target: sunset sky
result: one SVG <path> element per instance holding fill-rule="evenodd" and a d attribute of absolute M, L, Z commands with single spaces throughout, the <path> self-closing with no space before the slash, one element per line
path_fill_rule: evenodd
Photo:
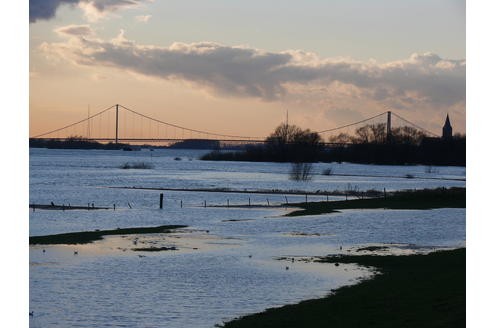
<path fill-rule="evenodd" d="M 288 109 L 291 123 L 319 131 L 363 119 L 390 110 L 439 135 L 447 112 L 455 132 L 465 133 L 466 119 L 466 22 L 465 1 L 451 0 L 301 1 L 159 0 L 30 0 L 29 30 L 30 38 L 30 136 L 63 126 L 86 117 L 89 107 L 92 113 L 118 103 L 152 117 L 191 128 L 221 133 L 255 136 L 265 136 L 284 120 Z"/>

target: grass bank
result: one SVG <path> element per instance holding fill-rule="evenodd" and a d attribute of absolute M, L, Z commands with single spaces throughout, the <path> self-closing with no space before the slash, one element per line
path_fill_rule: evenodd
<path fill-rule="evenodd" d="M 262 327 L 267 328 L 274 327 L 310 327 L 314 328 L 323 327 L 365 327 L 396 328 L 420 327 L 424 328 L 435 327 L 453 328 L 466 326 L 466 251 L 464 248 L 450 251 L 441 251 L 425 255 L 393 256 L 347 256 L 322 258 L 321 262 L 334 263 L 356 263 L 377 268 L 380 274 L 357 285 L 339 288 L 333 294 L 321 299 L 305 301 L 294 305 L 289 305 L 279 308 L 269 309 L 264 312 L 243 317 L 224 324 L 225 328 Z"/>
<path fill-rule="evenodd" d="M 287 216 L 297 216 L 322 214 L 335 212 L 344 209 L 375 209 L 379 208 L 396 209 L 423 209 L 446 208 L 466 208 L 466 188 L 456 188 L 447 189 L 443 188 L 418 190 L 412 191 L 403 191 L 391 193 L 384 197 L 371 198 L 342 201 L 314 202 L 291 204 L 291 206 L 296 206 L 304 209 L 298 210 L 287 214 Z"/>
<path fill-rule="evenodd" d="M 78 232 L 66 233 L 41 236 L 33 236 L 29 237 L 29 245 L 40 244 L 83 244 L 90 243 L 97 240 L 101 240 L 105 235 L 121 235 L 138 234 L 161 233 L 168 233 L 175 229 L 188 227 L 184 225 L 162 225 L 164 226 L 150 227 L 141 227 L 106 230 L 101 230 Z"/>

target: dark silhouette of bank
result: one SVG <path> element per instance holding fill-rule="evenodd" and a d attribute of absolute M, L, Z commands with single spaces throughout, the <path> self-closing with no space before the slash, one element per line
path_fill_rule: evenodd
<path fill-rule="evenodd" d="M 142 147 L 147 148 L 161 148 L 184 149 L 220 149 L 220 144 L 219 140 L 196 139 L 185 140 L 174 143 L 168 146 L 160 145 L 144 145 L 138 146 L 125 143 L 118 143 L 112 142 L 106 143 L 102 143 L 79 136 L 71 136 L 65 139 L 53 139 L 29 138 L 29 148 L 65 149 L 93 149 L 116 150 L 121 150 L 130 151 L 141 150 Z"/>
<path fill-rule="evenodd" d="M 52 139 L 45 139 L 29 138 L 29 147 L 32 148 L 64 149 L 103 149 L 110 150 L 123 149 L 130 146 L 128 144 L 120 143 L 106 143 L 106 144 L 84 138 L 84 137 L 75 136 L 71 136 L 64 140 Z"/>
<path fill-rule="evenodd" d="M 389 124 L 370 124 L 357 128 L 354 135 L 342 133 L 329 139 L 325 144 L 318 133 L 308 130 L 304 130 L 294 125 L 282 124 L 265 140 L 265 144 L 249 146 L 243 151 L 231 152 L 214 151 L 202 157 L 203 160 L 248 161 L 290 162 L 296 163 L 311 162 L 345 162 L 369 164 L 398 165 L 414 164 L 466 166 L 466 137 L 459 134 L 454 135 L 448 114 L 443 129 L 442 137 L 429 137 L 423 132 L 413 127 L 405 126 L 391 128 Z"/>
<path fill-rule="evenodd" d="M 177 142 L 169 146 L 168 148 L 177 149 L 219 149 L 220 147 L 220 143 L 218 140 L 196 139 L 187 139 L 189 140 L 185 140 Z"/>

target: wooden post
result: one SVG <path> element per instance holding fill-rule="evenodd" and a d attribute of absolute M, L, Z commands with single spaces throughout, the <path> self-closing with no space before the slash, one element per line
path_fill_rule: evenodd
<path fill-rule="evenodd" d="M 229 207 L 229 199 L 227 199 L 227 207 Z"/>
<path fill-rule="evenodd" d="M 326 197 L 327 203 L 329 200 L 328 194 L 327 193 Z"/>
<path fill-rule="evenodd" d="M 116 204 L 113 204 L 113 208 L 115 212 L 116 206 Z"/>
<path fill-rule="evenodd" d="M 270 206 L 269 199 L 267 197 L 267 202 L 268 206 Z"/>
<path fill-rule="evenodd" d="M 307 204 L 308 200 L 308 196 L 306 193 L 305 197 L 305 201 Z"/>
<path fill-rule="evenodd" d="M 204 206 L 206 209 L 206 199 L 204 202 Z"/>
<path fill-rule="evenodd" d="M 248 206 L 251 206 L 250 198 L 248 198 Z"/>
<path fill-rule="evenodd" d="M 181 209 L 183 206 L 183 201 L 181 199 L 180 204 Z"/>
<path fill-rule="evenodd" d="M 160 193 L 160 203 L 159 206 L 161 210 L 163 207 L 163 193 Z"/>

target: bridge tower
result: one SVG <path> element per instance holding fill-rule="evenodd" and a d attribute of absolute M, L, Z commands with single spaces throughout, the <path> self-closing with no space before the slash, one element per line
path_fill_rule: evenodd
<path fill-rule="evenodd" d="M 390 143 L 392 138 L 391 127 L 391 111 L 388 111 L 387 114 L 387 118 L 386 135 L 386 139 L 388 143 Z"/>
<path fill-rule="evenodd" d="M 116 115 L 115 132 L 115 144 L 118 144 L 118 118 L 119 106 L 120 105 L 116 104 Z"/>

